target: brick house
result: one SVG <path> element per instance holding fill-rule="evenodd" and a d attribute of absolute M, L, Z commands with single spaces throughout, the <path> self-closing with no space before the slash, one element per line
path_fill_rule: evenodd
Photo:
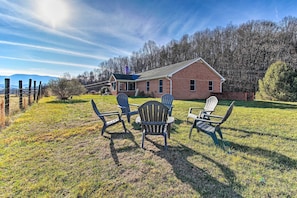
<path fill-rule="evenodd" d="M 205 61 L 201 58 L 194 59 L 174 64 L 132 75 L 118 74 L 113 74 L 109 79 L 111 86 L 111 93 L 116 96 L 118 93 L 123 92 L 130 96 L 134 96 L 142 92 L 145 94 L 155 97 L 160 97 L 165 94 L 168 93 L 173 95 L 175 99 L 205 99 L 215 93 L 222 93 L 222 84 L 225 80 L 220 74 Z"/>

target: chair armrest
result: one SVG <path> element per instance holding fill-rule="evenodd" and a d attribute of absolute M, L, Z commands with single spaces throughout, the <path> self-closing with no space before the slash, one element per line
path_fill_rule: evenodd
<path fill-rule="evenodd" d="M 216 125 L 221 124 L 221 121 L 216 121 L 199 118 L 197 118 L 195 119 L 196 123 L 198 121 L 200 121 L 213 124 L 218 124 Z"/>
<path fill-rule="evenodd" d="M 116 115 L 120 115 L 120 113 L 116 111 L 111 111 L 113 112 L 107 112 L 101 113 L 101 115 L 106 116 Z"/>
<path fill-rule="evenodd" d="M 217 118 L 223 119 L 225 117 L 223 116 L 222 116 L 210 114 L 211 115 L 207 115 L 208 117 Z"/>
<path fill-rule="evenodd" d="M 119 108 L 123 109 L 127 108 L 126 107 L 118 105 L 117 105 Z"/>
<path fill-rule="evenodd" d="M 208 112 L 211 113 L 215 111 L 206 110 L 202 110 L 201 113 L 207 112 L 206 113 Z"/>
<path fill-rule="evenodd" d="M 130 104 L 130 106 L 135 106 L 139 107 L 141 105 L 137 104 Z"/>

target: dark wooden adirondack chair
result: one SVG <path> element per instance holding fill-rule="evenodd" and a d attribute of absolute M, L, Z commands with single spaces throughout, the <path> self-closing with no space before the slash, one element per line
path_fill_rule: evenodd
<path fill-rule="evenodd" d="M 170 117 L 172 115 L 173 103 L 172 105 L 174 98 L 171 94 L 165 94 L 163 95 L 162 95 L 161 99 L 161 103 L 165 105 L 169 110 L 168 113 Z"/>
<path fill-rule="evenodd" d="M 130 124 L 130 118 L 133 114 L 134 115 L 138 114 L 138 110 L 132 111 L 131 112 L 130 105 L 133 106 L 138 106 L 136 107 L 140 106 L 136 104 L 129 104 L 128 100 L 128 96 L 127 95 L 123 93 L 119 93 L 117 96 L 118 107 L 121 109 L 122 114 L 123 114 L 127 116 L 127 120 Z"/>
<path fill-rule="evenodd" d="M 193 118 L 195 120 L 197 117 L 205 119 L 209 119 L 209 117 L 208 117 L 215 109 L 218 103 L 218 101 L 217 97 L 213 96 L 209 96 L 211 97 L 207 98 L 204 108 L 202 109 L 198 107 L 190 107 L 188 112 L 187 121 L 186 119 L 187 123 L 189 118 Z"/>
<path fill-rule="evenodd" d="M 234 102 L 236 101 L 232 101 L 232 102 L 228 108 L 225 115 L 224 116 L 214 115 L 213 114 L 209 115 L 208 114 L 209 118 L 210 119 L 196 118 L 190 130 L 189 137 L 190 138 L 191 138 L 192 130 L 193 128 L 197 128 L 197 132 L 201 131 L 211 136 L 215 144 L 218 145 L 218 140 L 216 134 L 217 132 L 222 140 L 223 138 L 222 132 L 220 126 L 228 119 L 232 112 L 234 106 Z"/>
<path fill-rule="evenodd" d="M 138 110 L 141 121 L 140 123 L 142 128 L 142 148 L 144 148 L 144 140 L 146 135 L 160 135 L 164 137 L 164 140 L 165 150 L 167 150 L 167 138 L 168 136 L 167 131 L 167 127 L 168 109 L 165 105 L 157 101 L 148 101 L 141 105 Z"/>
<path fill-rule="evenodd" d="M 103 135 L 107 127 L 114 125 L 118 123 L 122 123 L 123 127 L 126 133 L 127 131 L 125 124 L 123 119 L 122 121 L 122 119 L 120 113 L 115 111 L 111 112 L 107 112 L 101 113 L 100 112 L 97 107 L 93 99 L 92 98 L 91 102 L 93 109 L 97 116 L 102 120 L 103 124 L 102 130 L 101 131 L 101 135 Z M 111 117 L 115 119 L 107 120 L 106 117 Z"/>

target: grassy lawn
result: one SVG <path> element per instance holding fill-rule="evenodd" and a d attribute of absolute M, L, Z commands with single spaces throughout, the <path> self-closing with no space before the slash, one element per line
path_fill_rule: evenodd
<path fill-rule="evenodd" d="M 75 97 L 69 102 L 59 102 L 52 98 L 44 98 L 30 107 L 23 113 L 15 116 L 13 124 L 0 132 L 0 197 L 294 197 L 297 193 L 297 131 L 296 127 L 297 115 L 297 103 L 268 102 L 262 101 L 246 102 L 236 101 L 233 113 L 222 127 L 224 138 L 220 147 L 215 146 L 211 138 L 203 133 L 197 133 L 195 129 L 190 140 L 188 136 L 191 125 L 185 122 L 187 112 L 189 107 L 204 107 L 204 101 L 187 101 L 175 100 L 173 112 L 175 119 L 168 145 L 168 151 L 164 151 L 163 138 L 149 136 L 145 143 L 145 149 L 141 149 L 141 133 L 133 122 L 125 124 L 130 132 L 125 134 L 120 124 L 110 127 L 104 135 L 100 135 L 101 123 L 92 110 L 90 99 L 94 99 L 100 111 L 118 110 L 115 96 L 86 95 L 79 97 Z M 223 115 L 231 101 L 219 101 L 216 113 Z M 130 103 L 136 103 L 140 104 L 151 99 L 147 98 L 129 98 Z"/>

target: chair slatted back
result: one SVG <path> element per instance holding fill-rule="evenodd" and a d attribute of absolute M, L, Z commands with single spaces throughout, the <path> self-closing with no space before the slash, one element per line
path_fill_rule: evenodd
<path fill-rule="evenodd" d="M 157 101 L 148 101 L 139 107 L 138 111 L 141 119 L 141 125 L 146 134 L 159 135 L 163 134 L 163 133 L 166 129 L 167 126 L 166 123 L 168 116 L 168 108 L 163 104 Z"/>
<path fill-rule="evenodd" d="M 170 117 L 172 115 L 173 103 L 174 97 L 170 94 L 164 94 L 161 98 L 161 103 L 165 105 L 168 109 L 169 110 L 168 113 Z"/>
<path fill-rule="evenodd" d="M 232 101 L 228 108 L 228 109 L 221 122 L 221 125 L 223 123 L 228 119 L 232 112 L 234 105 L 235 101 Z"/>
<path fill-rule="evenodd" d="M 104 117 L 100 112 L 95 103 L 93 99 L 92 98 L 91 102 L 93 109 L 97 116 L 105 123 L 106 121 Z"/>
<path fill-rule="evenodd" d="M 117 96 L 117 100 L 118 104 L 119 105 L 123 107 L 124 107 L 126 108 L 121 108 L 122 112 L 123 113 L 125 114 L 130 112 L 130 106 L 128 102 L 128 97 L 127 95 L 123 93 L 119 93 Z"/>
<path fill-rule="evenodd" d="M 209 96 L 211 97 L 207 98 L 206 103 L 204 109 L 206 111 L 214 111 L 217 105 L 218 101 L 217 97 L 213 96 Z"/>

